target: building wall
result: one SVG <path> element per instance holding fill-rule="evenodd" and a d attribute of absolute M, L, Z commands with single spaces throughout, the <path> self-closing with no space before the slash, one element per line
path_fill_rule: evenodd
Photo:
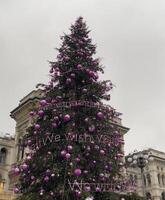
<path fill-rule="evenodd" d="M 150 153 L 153 158 L 153 161 L 149 161 L 145 168 L 142 176 L 140 169 L 136 166 L 127 168 L 127 173 L 130 178 L 130 175 L 137 176 L 136 188 L 135 188 L 138 194 L 142 196 L 147 195 L 145 194 L 150 194 L 153 200 L 160 200 L 165 200 L 165 195 L 163 199 L 163 193 L 165 194 L 165 153 L 153 149 L 149 149 L 142 152 L 146 153 Z M 143 180 L 142 178 L 143 176 Z"/>
<path fill-rule="evenodd" d="M 10 182 L 9 175 L 10 170 L 11 172 L 11 166 L 15 159 L 15 142 L 14 138 L 11 137 L 7 135 L 5 135 L 0 137 L 0 200 L 11 199 L 13 195 L 13 193 L 8 191 Z"/>

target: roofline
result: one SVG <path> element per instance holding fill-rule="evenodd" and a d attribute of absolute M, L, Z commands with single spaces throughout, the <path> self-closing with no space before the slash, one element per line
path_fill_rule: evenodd
<path fill-rule="evenodd" d="M 13 110 L 10 112 L 10 117 L 13 118 L 14 118 L 14 113 L 20 109 L 26 104 L 29 102 L 36 100 L 40 100 L 40 98 L 38 97 L 32 97 L 34 98 L 30 98 L 26 100 L 26 101 L 19 105 Z"/>

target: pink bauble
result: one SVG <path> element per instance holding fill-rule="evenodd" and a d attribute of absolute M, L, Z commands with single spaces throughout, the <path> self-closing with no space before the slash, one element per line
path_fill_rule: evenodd
<path fill-rule="evenodd" d="M 98 187 L 96 187 L 96 192 L 101 192 L 101 189 Z"/>
<path fill-rule="evenodd" d="M 22 169 L 26 171 L 28 168 L 28 166 L 25 162 L 22 166 Z"/>
<path fill-rule="evenodd" d="M 76 193 L 76 197 L 81 197 L 81 192 L 80 191 L 76 191 L 75 195 Z"/>
<path fill-rule="evenodd" d="M 74 148 L 70 145 L 69 144 L 67 148 L 68 150 L 69 151 L 70 151 Z"/>
<path fill-rule="evenodd" d="M 66 84 L 70 84 L 72 82 L 71 78 L 67 78 L 66 80 Z"/>
<path fill-rule="evenodd" d="M 36 131 L 40 130 L 40 125 L 39 124 L 35 124 L 35 127 L 34 127 Z"/>
<path fill-rule="evenodd" d="M 50 194 L 52 196 L 55 194 L 51 191 Z"/>
<path fill-rule="evenodd" d="M 31 116 L 34 116 L 35 113 L 32 111 L 28 114 Z"/>
<path fill-rule="evenodd" d="M 89 118 L 85 118 L 84 122 L 85 120 L 85 122 L 89 122 Z"/>
<path fill-rule="evenodd" d="M 29 154 L 26 159 L 29 160 L 33 159 L 32 158 Z"/>
<path fill-rule="evenodd" d="M 71 155 L 70 153 L 66 153 L 65 157 L 67 160 L 70 159 Z"/>
<path fill-rule="evenodd" d="M 87 89 L 85 87 L 82 91 L 83 93 L 87 93 Z"/>
<path fill-rule="evenodd" d="M 102 120 L 104 118 L 104 114 L 102 112 L 98 112 L 97 114 L 97 118 Z"/>
<path fill-rule="evenodd" d="M 20 190 L 18 189 L 20 188 L 14 187 L 13 191 L 15 192 L 13 193 L 19 193 Z"/>
<path fill-rule="evenodd" d="M 105 155 L 105 151 L 104 150 L 100 150 L 100 154 L 103 155 Z"/>
<path fill-rule="evenodd" d="M 73 78 L 75 78 L 75 73 L 71 73 L 70 77 Z"/>
<path fill-rule="evenodd" d="M 64 122 L 66 122 L 70 121 L 71 118 L 69 114 L 66 114 L 63 119 L 64 119 Z"/>
<path fill-rule="evenodd" d="M 81 70 L 83 68 L 81 64 L 78 64 L 77 67 L 77 69 Z"/>
<path fill-rule="evenodd" d="M 90 192 L 91 190 L 90 186 L 85 186 L 84 189 L 86 192 Z"/>
<path fill-rule="evenodd" d="M 86 174 L 89 172 L 86 170 L 85 169 L 83 173 Z"/>
<path fill-rule="evenodd" d="M 44 179 L 45 182 L 48 182 L 49 181 L 49 177 L 47 176 L 45 176 Z"/>
<path fill-rule="evenodd" d="M 44 194 L 44 190 L 42 189 L 41 189 L 39 194 L 42 196 Z"/>
<path fill-rule="evenodd" d="M 52 123 L 52 127 L 55 128 L 57 128 L 57 124 L 56 123 Z"/>
<path fill-rule="evenodd" d="M 32 143 L 33 142 L 29 139 L 27 142 L 28 145 L 31 145 Z"/>
<path fill-rule="evenodd" d="M 95 127 L 96 126 L 92 125 L 88 128 L 89 132 L 94 132 L 95 131 Z"/>
<path fill-rule="evenodd" d="M 41 106 L 46 106 L 47 105 L 47 101 L 45 100 L 41 100 L 40 102 Z"/>
<path fill-rule="evenodd" d="M 66 155 L 66 151 L 64 150 L 61 151 L 61 156 L 65 157 L 64 156 Z"/>
<path fill-rule="evenodd" d="M 77 163 L 80 162 L 80 158 L 76 158 L 75 160 Z"/>
<path fill-rule="evenodd" d="M 43 110 L 39 110 L 38 113 L 39 117 L 43 117 L 44 115 L 44 111 Z"/>
<path fill-rule="evenodd" d="M 16 174 L 19 174 L 20 171 L 18 167 L 17 166 L 14 170 L 15 175 Z"/>
<path fill-rule="evenodd" d="M 81 169 L 75 169 L 74 173 L 76 176 L 80 176 L 81 174 Z"/>
<path fill-rule="evenodd" d="M 90 77 L 94 77 L 95 75 L 96 74 L 92 71 L 89 71 L 88 73 Z"/>

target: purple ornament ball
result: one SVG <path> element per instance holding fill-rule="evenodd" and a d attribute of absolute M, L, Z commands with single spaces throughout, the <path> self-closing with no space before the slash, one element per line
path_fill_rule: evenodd
<path fill-rule="evenodd" d="M 66 122 L 70 121 L 71 118 L 69 114 L 66 114 L 63 119 L 64 119 L 64 122 Z"/>
<path fill-rule="evenodd" d="M 70 153 L 66 153 L 65 157 L 68 161 L 70 159 L 71 155 Z"/>
<path fill-rule="evenodd" d="M 44 111 L 43 110 L 39 110 L 38 113 L 39 117 L 43 117 L 44 115 Z"/>
<path fill-rule="evenodd" d="M 73 81 L 69 78 L 66 79 L 66 84 L 69 84 Z"/>
<path fill-rule="evenodd" d="M 34 128 L 35 128 L 36 131 L 40 130 L 40 125 L 39 124 L 35 124 Z"/>
<path fill-rule="evenodd" d="M 28 168 L 28 166 L 25 162 L 22 166 L 22 168 L 25 172 Z"/>
<path fill-rule="evenodd" d="M 91 133 L 95 131 L 95 127 L 96 126 L 92 125 L 88 128 L 89 132 L 91 132 Z"/>
<path fill-rule="evenodd" d="M 72 151 L 73 147 L 71 145 L 67 145 L 69 146 L 67 147 L 68 151 Z"/>
<path fill-rule="evenodd" d="M 76 197 L 81 197 L 81 192 L 80 191 L 76 191 L 75 195 L 76 193 Z"/>
<path fill-rule="evenodd" d="M 20 171 L 18 167 L 17 166 L 14 170 L 14 172 L 16 175 L 19 174 Z"/>
<path fill-rule="evenodd" d="M 32 117 L 33 117 L 35 113 L 32 111 L 28 114 Z"/>
<path fill-rule="evenodd" d="M 19 193 L 20 192 L 19 188 L 15 187 L 14 187 L 13 191 L 15 192 L 13 193 Z"/>
<path fill-rule="evenodd" d="M 40 103 L 41 106 L 46 106 L 47 105 L 47 101 L 45 100 L 41 100 Z"/>
<path fill-rule="evenodd" d="M 80 176 L 81 174 L 81 169 L 75 169 L 74 173 L 76 176 Z"/>
<path fill-rule="evenodd" d="M 105 155 L 105 151 L 104 150 L 100 150 L 100 154 L 103 155 Z"/>
<path fill-rule="evenodd" d="M 61 151 L 61 156 L 65 157 L 66 153 L 66 151 L 64 150 Z"/>
<path fill-rule="evenodd" d="M 47 176 L 45 176 L 44 179 L 45 182 L 48 182 L 49 181 L 49 177 Z"/>
<path fill-rule="evenodd" d="M 102 112 L 98 112 L 97 114 L 97 118 L 101 120 L 104 118 L 104 114 Z"/>

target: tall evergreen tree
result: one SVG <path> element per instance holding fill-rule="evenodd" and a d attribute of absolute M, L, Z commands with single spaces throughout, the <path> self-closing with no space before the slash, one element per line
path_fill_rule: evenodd
<path fill-rule="evenodd" d="M 103 104 L 103 100 L 110 101 L 110 96 L 109 92 L 113 86 L 111 81 L 103 81 L 99 80 L 98 72 L 104 73 L 103 68 L 99 63 L 99 59 L 92 57 L 96 52 L 96 46 L 92 44 L 88 29 L 81 16 L 70 28 L 70 34 L 65 34 L 62 38 L 62 46 L 58 49 L 59 53 L 55 62 L 50 62 L 50 75 L 51 79 L 49 83 L 43 87 L 44 98 L 40 102 L 39 109 L 30 112 L 33 122 L 32 126 L 27 130 L 28 134 L 24 138 L 25 144 L 29 150 L 24 160 L 19 165 L 15 167 L 14 171 L 19 177 L 19 181 L 13 190 L 17 193 L 21 193 L 20 199 L 38 200 L 41 199 L 47 200 L 100 199 L 104 199 L 104 193 L 115 191 L 120 189 L 124 186 L 124 182 L 121 182 L 121 173 L 123 166 L 122 160 L 123 154 L 122 150 L 123 140 L 119 129 L 115 122 L 119 114 L 110 106 Z"/>

